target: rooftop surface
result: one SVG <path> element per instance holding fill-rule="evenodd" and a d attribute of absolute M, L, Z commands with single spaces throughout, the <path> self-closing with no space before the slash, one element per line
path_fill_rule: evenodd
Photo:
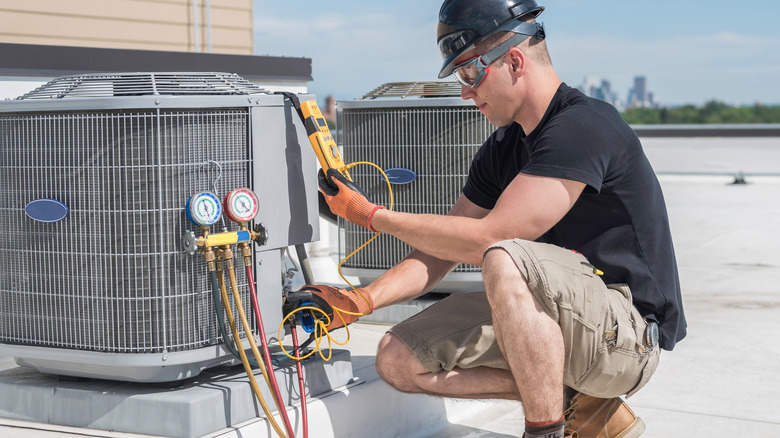
<path fill-rule="evenodd" d="M 729 163 L 728 157 L 683 153 L 690 166 L 683 166 L 672 150 L 645 144 L 659 176 L 666 198 L 676 250 L 688 324 L 688 336 L 671 352 L 663 352 L 658 370 L 647 386 L 627 402 L 648 426 L 643 438 L 687 437 L 780 436 L 780 379 L 777 375 L 780 345 L 774 338 L 780 331 L 780 251 L 774 246 L 780 243 L 780 176 L 747 176 L 747 184 L 736 184 L 722 163 Z M 426 396 L 400 394 L 378 379 L 373 364 L 376 344 L 389 325 L 358 323 L 351 326 L 350 348 L 357 383 L 310 402 L 310 437 L 518 437 L 522 433 L 523 419 L 521 405 L 511 402 L 445 400 Z M 0 418 L 0 436 L 31 438 L 112 437 L 138 436 L 88 429 L 59 427 Z M 325 251 L 311 260 L 318 282 L 338 283 L 334 251 Z M 273 436 L 265 420 L 259 419 L 208 436 L 217 437 Z M 750 175 L 750 166 L 759 167 L 764 175 L 775 172 L 780 163 L 772 154 L 780 153 L 780 145 L 775 138 L 767 155 L 753 157 L 740 169 Z M 0 369 L 15 366 L 9 359 L 0 359 Z M 677 174 L 680 166 L 692 172 L 687 175 Z"/>

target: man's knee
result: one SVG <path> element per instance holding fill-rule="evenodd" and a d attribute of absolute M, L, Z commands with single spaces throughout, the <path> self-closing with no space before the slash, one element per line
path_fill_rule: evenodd
<path fill-rule="evenodd" d="M 491 275 L 497 271 L 502 271 L 508 269 L 518 270 L 517 269 L 512 258 L 505 248 L 497 246 L 489 247 L 483 255 L 482 268 L 483 272 L 486 272 Z"/>
<path fill-rule="evenodd" d="M 389 384 L 400 391 L 405 392 L 417 392 L 416 387 L 413 383 L 414 378 L 423 368 L 416 357 L 406 344 L 393 334 L 387 332 L 379 343 L 376 359 L 376 368 L 381 378 Z"/>
<path fill-rule="evenodd" d="M 490 295 L 494 292 L 497 287 L 509 287 L 514 290 L 518 285 L 526 283 L 525 277 L 510 254 L 507 249 L 501 246 L 495 246 L 488 249 L 483 256 L 482 273 L 485 284 L 486 292 Z"/>

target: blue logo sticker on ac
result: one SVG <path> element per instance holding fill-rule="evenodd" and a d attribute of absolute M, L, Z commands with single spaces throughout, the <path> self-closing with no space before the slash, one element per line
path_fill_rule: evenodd
<path fill-rule="evenodd" d="M 398 167 L 396 168 L 385 169 L 385 173 L 390 183 L 398 185 L 403 184 L 409 184 L 417 179 L 417 174 L 413 171 L 409 169 L 405 168 Z"/>
<path fill-rule="evenodd" d="M 28 217 L 38 222 L 53 223 L 63 220 L 69 213 L 69 209 L 63 202 L 49 198 L 40 198 L 29 202 L 25 208 L 25 212 Z"/>

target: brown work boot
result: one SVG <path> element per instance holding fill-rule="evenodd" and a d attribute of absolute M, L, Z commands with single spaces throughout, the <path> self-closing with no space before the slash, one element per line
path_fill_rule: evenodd
<path fill-rule="evenodd" d="M 637 438 L 645 431 L 645 423 L 637 417 L 624 401 L 619 397 L 608 399 L 595 398 L 578 392 L 571 400 L 571 404 L 565 413 L 566 424 L 565 433 L 580 438 Z"/>
<path fill-rule="evenodd" d="M 576 432 L 572 433 L 571 433 L 567 431 L 564 435 L 563 438 L 579 438 L 578 434 Z M 527 438 L 525 432 L 522 436 L 522 438 Z"/>

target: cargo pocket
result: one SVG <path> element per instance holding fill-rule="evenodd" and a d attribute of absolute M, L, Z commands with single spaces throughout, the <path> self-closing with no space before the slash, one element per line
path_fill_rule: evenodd
<path fill-rule="evenodd" d="M 570 288 L 574 291 L 569 299 L 571 303 L 569 305 L 576 319 L 585 326 L 595 331 L 600 331 L 602 328 L 605 314 L 608 310 L 608 306 L 607 297 L 604 292 L 605 286 L 600 277 L 594 273 L 592 265 L 581 263 L 578 267 L 578 275 L 572 275 L 568 281 L 571 285 Z"/>
<path fill-rule="evenodd" d="M 568 285 L 571 291 L 560 298 L 558 305 L 560 313 L 559 325 L 561 328 L 566 350 L 566 366 L 564 370 L 564 383 L 572 387 L 585 376 L 605 345 L 602 336 L 607 323 L 609 312 L 607 294 L 603 282 L 592 271 L 588 272 L 584 267 L 578 266 L 579 273 L 571 276 Z"/>
<path fill-rule="evenodd" d="M 610 286 L 609 293 L 609 308 L 602 326 L 600 347 L 594 359 L 580 379 L 575 382 L 575 389 L 593 396 L 607 398 L 617 397 L 627 393 L 637 386 L 641 379 L 643 366 L 648 361 L 648 355 L 643 354 L 637 345 L 637 339 L 644 330 L 645 323 L 633 309 L 630 299 L 630 292 L 627 287 L 620 287 Z"/>

